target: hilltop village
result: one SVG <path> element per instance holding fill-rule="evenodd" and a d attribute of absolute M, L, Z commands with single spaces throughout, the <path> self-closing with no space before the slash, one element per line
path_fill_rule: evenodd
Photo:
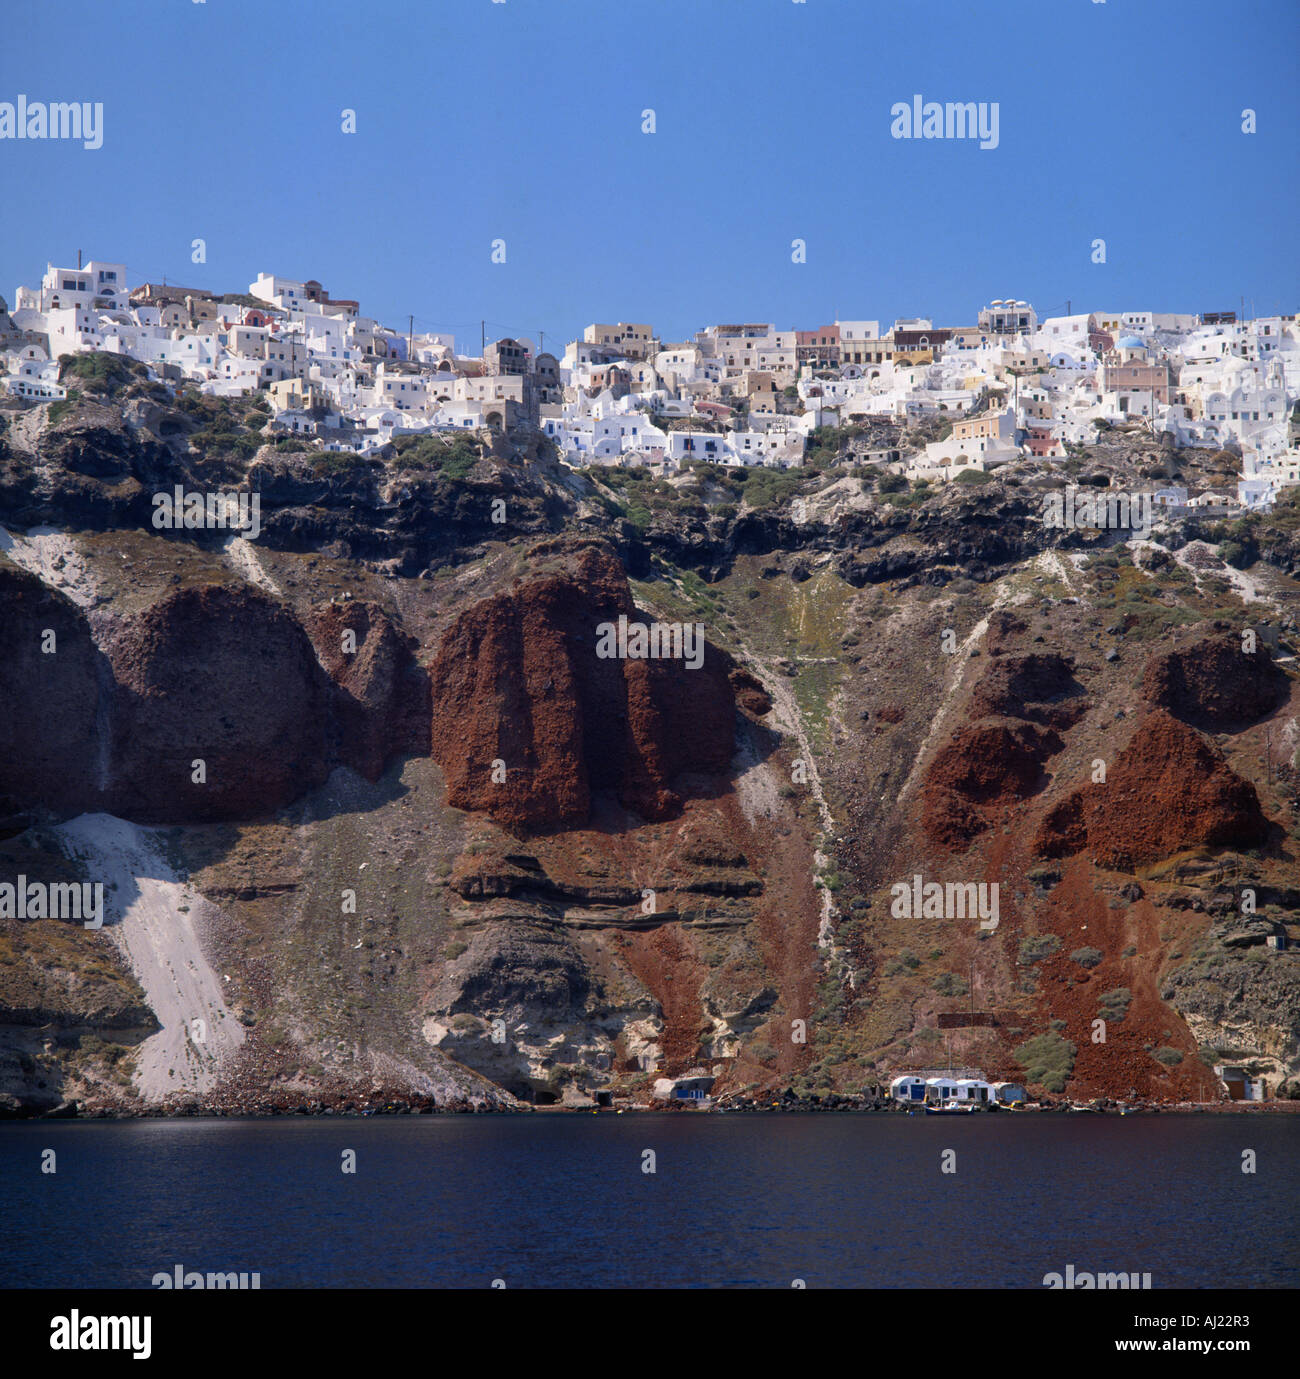
<path fill-rule="evenodd" d="M 460 354 L 452 334 L 394 330 L 363 314 L 357 300 L 333 299 L 321 283 L 260 274 L 245 293 L 226 293 L 148 282 L 130 288 L 125 264 L 92 260 L 72 269 L 49 264 L 39 287 L 18 286 L 12 310 L 0 303 L 0 377 L 11 396 L 50 403 L 76 397 L 67 357 L 93 352 L 135 359 L 162 383 L 222 399 L 261 392 L 274 410 L 268 433 L 298 437 L 325 451 L 375 456 L 404 436 L 461 431 L 541 431 L 568 465 L 644 466 L 663 476 L 697 460 L 730 466 L 798 467 L 830 428 L 878 429 L 881 445 L 856 452 L 855 460 L 889 467 L 912 480 L 947 481 L 964 472 L 988 473 L 1023 459 L 1063 460 L 1113 427 L 1138 428 L 1160 444 L 1218 452 L 1230 459 L 1237 481 L 1195 490 L 1173 483 L 1153 494 L 1162 509 L 1252 510 L 1270 507 L 1280 489 L 1300 482 L 1300 431 L 1291 409 L 1300 391 L 1300 343 L 1295 314 L 1240 320 L 1236 312 L 1085 311 L 1043 317 L 1025 300 L 994 299 L 967 325 L 939 325 L 930 319 L 844 320 L 815 329 L 778 329 L 771 323 L 717 324 L 685 340 L 664 341 L 650 323 L 592 323 L 558 355 L 527 338 L 482 339 L 479 355 Z M 912 426 L 913 445 L 898 445 L 899 427 Z"/>
<path fill-rule="evenodd" d="M 19 289 L 0 320 L 0 692 L 11 726 L 0 768 L 0 1116 L 548 1107 L 884 1108 L 924 1115 L 1019 1107 L 1300 1106 L 1300 516 L 1296 318 L 1096 312 L 1044 316 L 1019 300 L 990 301 L 971 326 L 845 320 L 813 331 L 723 324 L 668 342 L 649 324 L 593 323 L 560 352 L 473 326 L 475 356 L 451 335 L 387 328 L 316 283 L 262 276 L 238 294 L 128 281 L 126 265 L 91 260 Z M 40 897 L 80 893 L 98 897 L 58 916 Z"/>

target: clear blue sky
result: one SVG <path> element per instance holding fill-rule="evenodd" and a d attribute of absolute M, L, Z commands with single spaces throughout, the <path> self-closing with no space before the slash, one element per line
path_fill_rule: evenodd
<path fill-rule="evenodd" d="M 260 271 L 315 279 L 396 328 L 456 329 L 461 346 L 476 345 L 480 317 L 493 335 L 545 333 L 557 346 L 592 320 L 650 321 L 667 340 L 719 321 L 773 320 L 780 328 L 915 314 L 965 324 L 990 297 L 1025 297 L 1039 309 L 1178 310 L 1296 310 L 1300 0 L 504 0 L 47 0 L 7 7 L 0 46 L 0 100 L 98 100 L 104 102 L 104 147 L 1 140 L 0 294 L 38 280 L 47 260 L 74 264 L 76 253 L 127 263 L 130 282 L 166 278 L 218 290 L 244 290 Z M 1000 144 L 892 139 L 890 106 L 912 98 L 999 102 Z M 191 265 L 190 241 L 206 239 L 207 264 Z M 357 111 L 357 134 L 339 131 L 343 107 Z M 1240 132 L 1244 107 L 1257 110 L 1258 133 Z M 807 241 L 807 263 L 791 263 L 792 239 Z M 1093 239 L 1106 240 L 1107 263 L 1090 262 Z M 507 263 L 490 262 L 494 238 L 506 240 Z M 657 133 L 641 133 L 644 108 L 656 110 Z"/>

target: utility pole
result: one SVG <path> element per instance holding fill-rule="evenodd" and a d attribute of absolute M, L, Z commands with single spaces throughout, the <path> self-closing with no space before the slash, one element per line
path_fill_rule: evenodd
<path fill-rule="evenodd" d="M 408 362 L 413 362 L 413 314 L 408 316 Z"/>
<path fill-rule="evenodd" d="M 486 341 L 485 320 L 481 320 L 481 357 L 485 356 Z"/>

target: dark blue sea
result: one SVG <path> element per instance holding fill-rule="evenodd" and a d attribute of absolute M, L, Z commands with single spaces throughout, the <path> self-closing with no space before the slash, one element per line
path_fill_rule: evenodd
<path fill-rule="evenodd" d="M 262 1287 L 491 1287 L 784 1287 L 1041 1287 L 1044 1274 L 1066 1270 L 1150 1272 L 1152 1287 L 1282 1288 L 1300 1286 L 1300 1118 L 1288 1116 L 983 1116 L 955 1119 L 877 1114 L 636 1114 L 12 1123 L 0 1126 L 0 1287 L 149 1287 L 155 1273 L 175 1270 L 258 1272 Z M 341 1172 L 344 1150 L 355 1151 L 356 1174 Z M 45 1149 L 55 1150 L 55 1174 L 40 1171 Z M 1254 1151 L 1256 1172 L 1242 1173 L 1244 1150 Z M 955 1150 L 955 1172 L 940 1171 L 946 1150 Z"/>

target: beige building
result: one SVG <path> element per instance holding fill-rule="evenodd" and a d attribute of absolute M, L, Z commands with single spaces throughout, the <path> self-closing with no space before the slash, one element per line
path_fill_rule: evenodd
<path fill-rule="evenodd" d="M 328 396 L 318 389 L 315 385 L 300 378 L 288 378 L 270 383 L 268 390 L 276 411 L 289 410 L 308 410 L 313 407 L 328 406 Z"/>
<path fill-rule="evenodd" d="M 656 353 L 660 346 L 649 323 L 619 323 L 593 323 L 585 328 L 583 342 L 619 351 L 629 359 L 644 359 Z"/>

